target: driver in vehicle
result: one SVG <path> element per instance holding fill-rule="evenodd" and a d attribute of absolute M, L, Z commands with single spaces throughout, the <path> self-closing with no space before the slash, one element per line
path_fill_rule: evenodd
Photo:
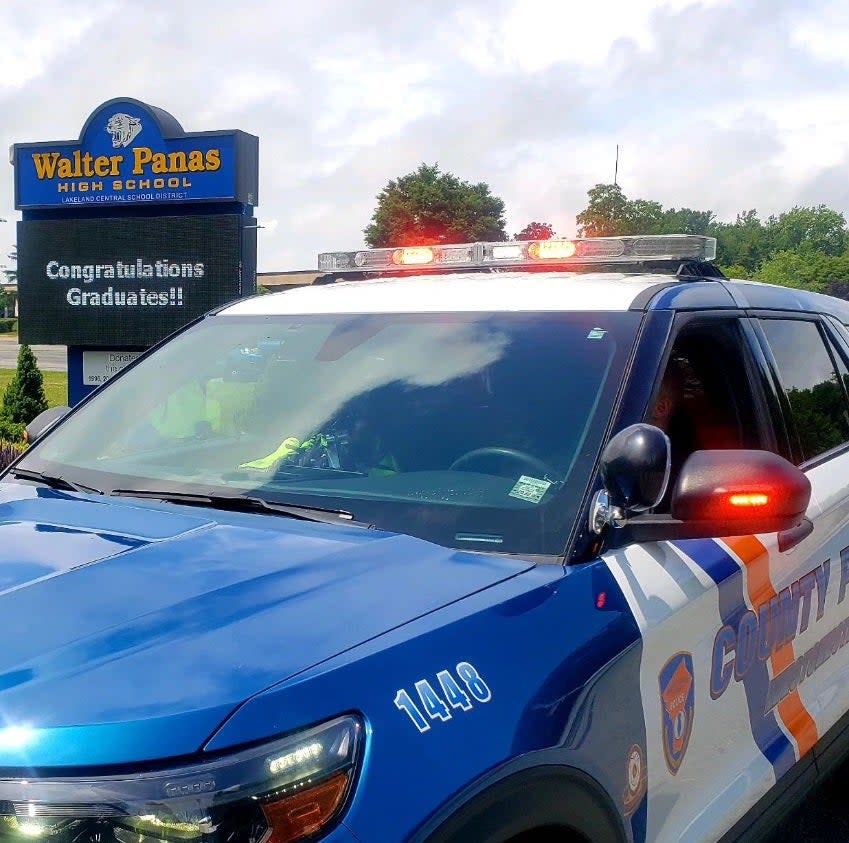
<path fill-rule="evenodd" d="M 665 371 L 656 397 L 648 418 L 649 422 L 669 435 L 672 422 L 676 412 L 682 405 L 686 381 L 686 376 L 680 363 L 674 358 L 670 358 L 669 363 Z"/>

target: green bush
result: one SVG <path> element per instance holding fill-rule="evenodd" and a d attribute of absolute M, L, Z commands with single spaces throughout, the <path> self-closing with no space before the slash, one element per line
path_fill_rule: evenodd
<path fill-rule="evenodd" d="M 19 425 L 25 425 L 49 407 L 44 390 L 42 373 L 38 368 L 35 356 L 28 345 L 24 344 L 20 346 L 17 362 L 17 370 L 7 385 L 3 395 L 0 416 L 9 422 Z"/>
<path fill-rule="evenodd" d="M 5 416 L 0 415 L 0 441 L 10 442 L 23 443 L 23 437 L 25 425 L 13 422 Z"/>
<path fill-rule="evenodd" d="M 17 324 L 18 320 L 15 318 L 0 318 L 0 333 L 8 333 L 17 331 Z"/>

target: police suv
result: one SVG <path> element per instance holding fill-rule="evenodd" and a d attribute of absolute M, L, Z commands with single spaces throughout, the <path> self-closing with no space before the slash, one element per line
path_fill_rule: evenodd
<path fill-rule="evenodd" d="M 849 304 L 828 297 L 725 278 L 713 264 L 715 240 L 679 235 L 452 245 L 321 254 L 315 286 L 237 302 L 197 321 L 144 356 L 70 412 L 50 411 L 30 426 L 31 446 L 0 481 L 0 611 L 6 632 L 0 655 L 0 843 L 285 843 L 311 839 L 351 843 L 522 843 L 756 839 L 849 748 Z"/>

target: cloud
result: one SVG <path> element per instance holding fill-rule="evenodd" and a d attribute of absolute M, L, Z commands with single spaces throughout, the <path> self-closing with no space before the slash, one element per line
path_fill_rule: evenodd
<path fill-rule="evenodd" d="M 105 99 L 128 95 L 169 110 L 188 131 L 240 128 L 260 136 L 260 219 L 278 223 L 259 232 L 259 268 L 263 271 L 311 268 L 319 251 L 357 247 L 384 183 L 428 161 L 471 181 L 486 181 L 507 204 L 508 231 L 517 231 L 532 219 L 552 222 L 559 233 L 570 234 L 592 184 L 612 179 L 616 143 L 621 145 L 620 182 L 628 195 L 656 199 L 668 205 L 710 208 L 726 219 L 751 206 L 766 214 L 798 204 L 826 202 L 849 213 L 845 179 L 849 83 L 849 25 L 842 0 L 739 0 L 609 0 L 581 5 L 521 0 L 426 0 L 400 8 L 390 0 L 312 1 L 293 14 L 286 4 L 257 0 L 248 15 L 223 0 L 75 3 L 69 0 L 41 3 L 13 0 L 0 8 L 0 30 L 7 48 L 0 62 L 0 143 L 75 138 L 88 114 Z M 0 215 L 13 218 L 10 169 L 0 199 Z M 0 236 L 14 242 L 12 224 L 0 224 Z"/>
<path fill-rule="evenodd" d="M 800 185 L 794 197 L 794 201 L 802 205 L 812 205 L 825 204 L 830 207 L 843 210 L 845 214 L 849 206 L 849 181 L 846 176 L 849 171 L 849 153 L 845 153 L 842 160 L 821 170 Z"/>

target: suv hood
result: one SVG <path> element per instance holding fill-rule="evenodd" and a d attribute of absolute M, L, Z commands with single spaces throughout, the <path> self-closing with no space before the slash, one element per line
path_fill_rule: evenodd
<path fill-rule="evenodd" d="M 78 495 L 7 481 L 0 485 L 0 612 L 6 637 L 0 653 L 0 768 L 114 765 L 195 753 L 236 706 L 266 688 L 373 637 L 532 567 L 528 562 L 457 551 L 406 536 L 346 526 L 324 525 L 271 515 L 241 514 L 130 499 Z"/>

